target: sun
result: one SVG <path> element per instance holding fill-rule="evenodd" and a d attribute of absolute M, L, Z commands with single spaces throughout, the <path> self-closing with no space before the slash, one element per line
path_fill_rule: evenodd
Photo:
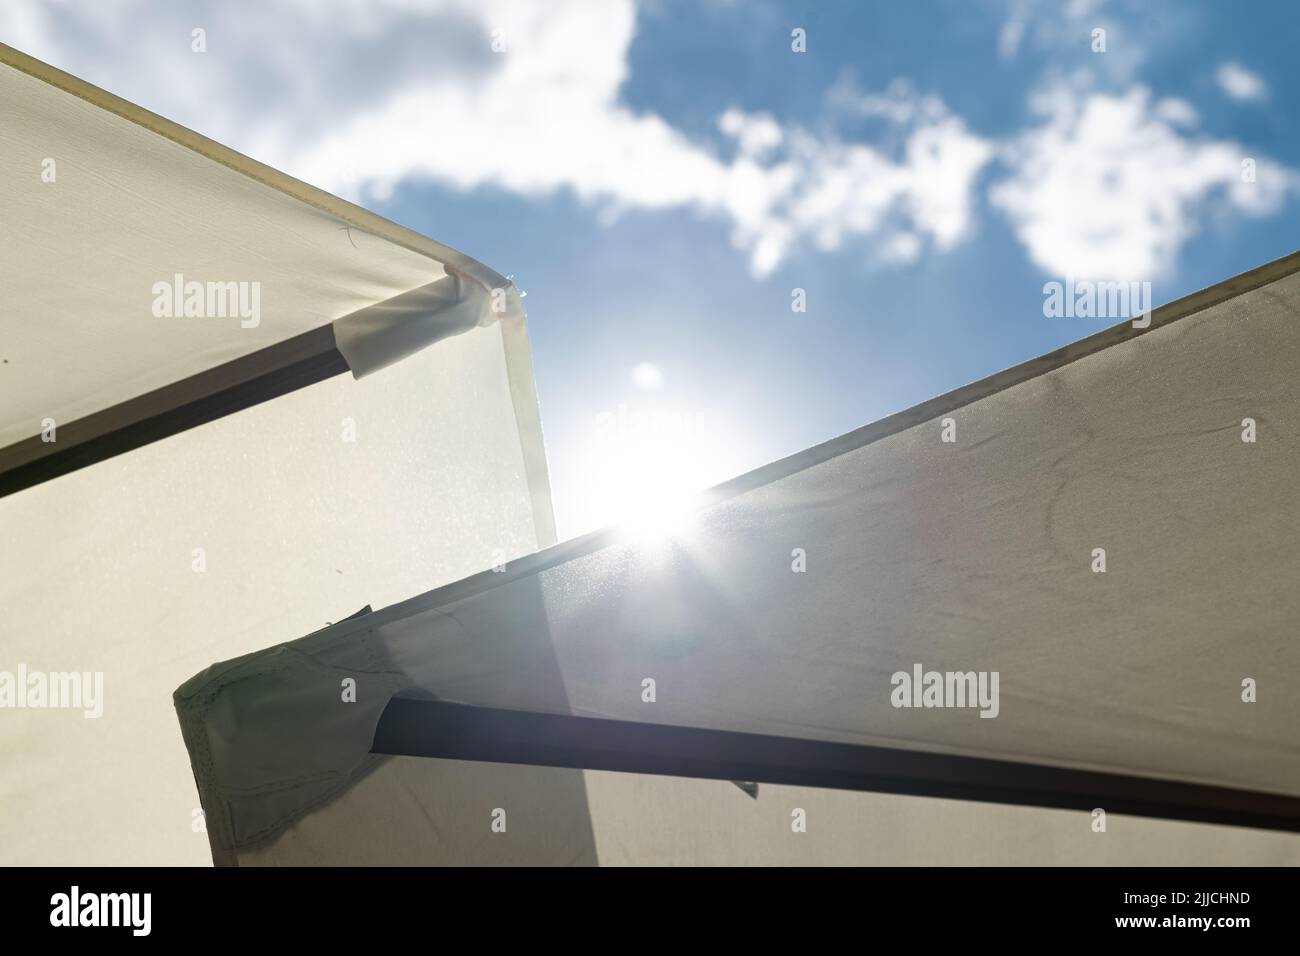
<path fill-rule="evenodd" d="M 615 525 L 637 539 L 662 539 L 687 533 L 699 504 L 699 493 L 727 476 L 727 469 L 718 451 L 719 445 L 699 417 L 675 410 L 642 412 L 623 406 L 605 422 L 583 457 L 579 495 L 574 512 L 577 533 Z"/>

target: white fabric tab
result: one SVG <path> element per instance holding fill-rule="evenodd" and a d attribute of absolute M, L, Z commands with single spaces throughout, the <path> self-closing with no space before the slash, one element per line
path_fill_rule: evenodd
<path fill-rule="evenodd" d="M 338 350 L 344 357 L 355 378 L 359 379 L 441 340 L 506 317 L 522 318 L 523 310 L 519 293 L 507 279 L 501 285 L 496 274 L 472 264 L 462 268 L 449 265 L 443 278 L 345 316 L 333 323 Z"/>

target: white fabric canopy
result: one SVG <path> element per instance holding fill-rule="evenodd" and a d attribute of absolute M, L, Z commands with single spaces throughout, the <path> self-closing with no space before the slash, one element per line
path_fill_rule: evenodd
<path fill-rule="evenodd" d="M 0 708 L 0 862 L 45 864 L 546 863 L 1300 863 L 1300 836 L 1115 815 L 1101 834 L 1091 813 L 761 783 L 754 798 L 727 781 L 370 753 L 391 700 L 409 699 L 862 745 L 1300 796 L 1300 701 L 1288 691 L 1300 672 L 1291 637 L 1300 621 L 1297 465 L 1300 260 L 1293 256 L 1156 311 L 1149 332 L 1115 329 L 728 483 L 673 538 L 636 541 L 608 531 L 556 547 L 523 311 L 507 280 L 463 255 L 278 173 L 14 51 L 0 46 L 1 158 L 16 174 L 0 185 L 7 211 L 0 331 L 0 448 L 179 381 L 323 328 L 360 381 L 335 376 L 0 499 L 0 672 L 101 674 L 102 716 L 47 705 Z M 1001 675 L 996 718 L 972 708 L 895 708 L 893 674 L 922 669 Z M 260 285 L 260 321 L 155 315 L 154 285 L 175 278 Z M 1241 700 L 1245 679 L 1258 681 L 1258 701 Z M 1257 423 L 1257 441 L 1242 442 L 1243 420 Z"/>
<path fill-rule="evenodd" d="M 213 659 L 246 653 L 337 620 L 369 602 L 389 603 L 555 542 L 524 315 L 510 283 L 459 253 L 294 180 L 0 45 L 0 161 L 10 173 L 0 185 L 6 213 L 0 272 L 0 446 L 35 435 L 48 415 L 63 424 L 335 319 L 340 347 L 364 381 L 338 376 L 0 499 L 0 674 L 102 674 L 102 716 L 87 719 L 80 708 L 3 706 L 0 715 L 0 864 L 204 864 L 212 858 L 196 818 L 200 805 L 169 699 L 176 685 Z M 244 329 L 237 318 L 160 318 L 151 312 L 151 285 L 179 273 L 197 280 L 261 281 L 260 326 Z M 505 290 L 505 309 L 492 309 L 489 286 Z M 55 181 L 41 180 L 45 157 L 56 160 Z M 450 330 L 463 333 L 412 353 Z"/>
<path fill-rule="evenodd" d="M 1148 333 L 1122 326 L 731 482 L 712 493 L 687 527 L 666 540 L 629 540 L 603 532 L 202 673 L 176 691 L 177 704 L 219 863 L 380 862 L 907 862 L 942 858 L 937 833 L 969 855 L 944 862 L 1300 862 L 1300 836 L 1129 818 L 1096 835 L 1089 813 L 947 804 L 936 800 L 761 788 L 757 804 L 730 785 L 580 771 L 370 755 L 375 729 L 391 697 L 858 744 L 1300 796 L 1300 701 L 1289 688 L 1300 667 L 1291 636 L 1300 624 L 1300 513 L 1296 310 L 1300 300 L 1299 255 L 1157 310 Z M 892 675 L 916 669 L 1000 674 L 1000 701 L 992 720 L 969 708 L 897 708 Z M 822 841 L 790 844 L 789 813 L 816 802 Z M 498 809 L 520 824 L 499 834 L 490 825 Z M 1243 700 L 1244 681 L 1258 682 L 1258 700 Z M 355 702 L 339 692 L 354 680 Z"/>
<path fill-rule="evenodd" d="M 1087 813 L 908 796 L 761 784 L 754 800 L 731 782 L 407 757 L 389 757 L 340 797 L 290 824 L 275 838 L 238 852 L 239 866 L 372 865 L 587 865 L 694 866 L 801 865 L 805 866 L 1104 865 L 1116 866 L 1295 865 L 1300 861 L 1300 837 L 1267 831 L 1111 815 L 1105 833 L 1094 833 Z M 506 832 L 492 831 L 492 810 L 506 810 Z M 794 810 L 805 812 L 806 832 L 792 830 Z"/>
<path fill-rule="evenodd" d="M 5 362 L 0 379 L 0 447 L 40 433 L 46 419 L 62 425 L 341 318 L 340 347 L 359 376 L 440 338 L 498 318 L 522 319 L 519 297 L 507 279 L 456 252 L 260 164 L 0 44 L 0 98 L 6 103 L 0 161 L 11 172 L 0 186 L 6 224 L 0 278 L 6 293 L 0 307 Z M 185 314 L 186 301 L 198 283 L 207 315 Z M 374 305 L 420 288 L 426 291 L 375 314 Z M 493 287 L 503 292 L 495 313 L 489 306 Z"/>

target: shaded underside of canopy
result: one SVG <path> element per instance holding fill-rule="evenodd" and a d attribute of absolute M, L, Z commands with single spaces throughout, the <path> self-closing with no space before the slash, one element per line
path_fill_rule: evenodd
<path fill-rule="evenodd" d="M 392 756 L 340 798 L 292 823 L 275 839 L 238 852 L 239 866 L 528 865 L 699 866 L 799 865 L 804 866 L 1104 865 L 1119 866 L 1300 865 L 1300 837 L 1260 830 L 1110 815 L 1104 832 L 1095 831 L 1090 813 L 921 797 L 759 784 L 755 799 L 727 781 Z M 492 829 L 493 819 L 504 819 L 505 829 Z M 794 829 L 801 810 L 803 829 Z"/>
<path fill-rule="evenodd" d="M 0 265 L 0 322 L 5 330 L 0 429 L 0 447 L 40 432 L 42 419 L 68 422 L 322 325 L 348 313 L 443 277 L 443 263 L 367 232 L 204 153 L 9 64 L 0 65 L 0 97 L 6 103 L 0 161 L 11 172 L 1 185 L 7 225 Z M 155 283 L 174 284 L 176 275 L 203 283 L 212 282 L 258 283 L 259 324 L 228 309 L 229 316 L 155 316 Z"/>
<path fill-rule="evenodd" d="M 214 373 L 223 388 L 255 372 L 271 385 L 250 401 L 216 393 L 216 413 L 147 436 L 8 494 L 0 479 L 0 677 L 19 673 L 103 675 L 102 716 L 86 718 L 81 708 L 3 707 L 0 717 L 0 864 L 205 864 L 210 858 L 185 749 L 175 733 L 169 695 L 179 682 L 213 659 L 247 653 L 340 619 L 368 602 L 388 603 L 555 543 L 525 319 L 510 283 L 462 254 L 304 184 L 0 44 L 0 196 L 6 213 L 0 252 L 0 473 L 24 447 L 40 451 L 45 418 L 57 425 L 46 451 L 63 449 L 78 422 L 109 420 L 108 439 L 142 398 L 160 395 L 148 415 L 195 398 L 186 384 Z M 156 315 L 153 288 L 179 275 L 190 281 L 258 282 L 261 320 L 248 328 L 240 315 Z M 280 384 L 273 351 L 297 340 L 320 345 L 330 373 Z M 407 327 L 451 314 L 457 334 L 413 355 L 412 348 L 442 336 Z M 501 284 L 510 308 L 481 322 L 486 286 Z"/>
<path fill-rule="evenodd" d="M 528 468 L 540 494 L 546 480 L 520 297 L 509 280 L 461 253 L 297 180 L 0 43 L 1 164 L 11 172 L 0 186 L 7 227 L 0 241 L 0 497 L 347 370 L 359 377 L 446 337 L 494 322 L 502 323 L 521 418 L 528 420 Z"/>
<path fill-rule="evenodd" d="M 459 336 L 364 381 L 338 377 L 2 500 L 0 511 L 0 670 L 103 673 L 103 717 L 87 720 L 78 709 L 0 710 L 0 863 L 36 865 L 196 865 L 211 862 L 207 837 L 191 828 L 200 803 L 170 702 L 173 688 L 208 662 L 265 648 L 286 633 L 313 631 L 370 603 L 383 604 L 537 550 L 533 501 L 520 451 L 499 329 L 495 326 Z M 355 424 L 356 442 L 342 440 L 347 420 Z"/>
<path fill-rule="evenodd" d="M 1124 325 L 716 488 L 682 531 L 656 541 L 601 532 L 272 649 L 210 668 L 177 690 L 177 704 L 219 863 L 381 860 L 380 845 L 398 862 L 896 862 L 940 856 L 938 837 L 955 839 L 971 856 L 945 862 L 1300 862 L 1300 839 L 1291 835 L 1130 818 L 1094 834 L 1092 813 L 961 804 L 931 799 L 760 787 L 756 804 L 730 784 L 476 762 L 463 764 L 368 753 L 392 697 L 857 745 L 1300 797 L 1300 700 L 1288 692 L 1300 662 L 1292 636 L 1300 622 L 1300 487 L 1300 380 L 1298 257 L 1292 256 L 1157 310 L 1147 331 Z M 975 707 L 895 707 L 895 674 L 924 670 L 999 674 L 998 715 L 986 720 Z M 791 812 L 814 801 L 828 856 L 789 841 Z M 1242 699 L 1246 681 L 1257 682 L 1257 701 Z M 499 811 L 516 825 L 493 830 Z M 355 702 L 339 693 L 354 681 Z"/>

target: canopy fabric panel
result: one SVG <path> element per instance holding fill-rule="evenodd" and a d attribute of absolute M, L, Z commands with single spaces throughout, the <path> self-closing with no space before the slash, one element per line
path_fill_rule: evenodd
<path fill-rule="evenodd" d="M 1300 862 L 1300 836 L 1259 830 L 1111 815 L 1104 833 L 1094 831 L 1087 813 L 908 796 L 762 784 L 753 799 L 731 782 L 410 757 L 390 757 L 335 800 L 289 824 L 277 838 L 238 852 L 239 866 L 601 865 L 616 866 L 887 865 L 891 866 L 1040 865 L 1047 861 L 1076 865 L 1144 866 L 1295 865 Z M 504 810 L 505 830 L 492 830 L 493 810 Z M 795 812 L 802 810 L 806 831 L 794 831 Z"/>
<path fill-rule="evenodd" d="M 388 603 L 555 543 L 555 534 L 525 318 L 509 280 L 463 254 L 284 175 L 0 44 L 0 161 L 9 173 L 0 185 L 6 216 L 0 267 L 0 457 L 56 419 L 62 445 L 67 423 L 243 361 L 259 373 L 269 351 L 301 341 L 334 352 L 336 327 L 361 379 L 327 378 L 92 465 L 0 498 L 0 863 L 32 865 L 204 864 L 211 861 L 195 788 L 168 701 L 174 686 L 213 659 L 243 654 L 339 620 L 370 602 Z M 261 321 L 245 329 L 239 317 L 167 317 L 152 313 L 153 286 L 179 275 L 191 281 L 259 282 Z M 103 685 L 94 707 L 56 707 L 16 686 L 16 677 L 97 674 Z"/>
<path fill-rule="evenodd" d="M 593 717 L 982 758 L 1300 797 L 1300 700 L 1286 690 L 1300 665 L 1291 635 L 1300 622 L 1297 467 L 1300 463 L 1300 340 L 1293 321 L 1300 298 L 1300 256 L 1292 256 L 1155 311 L 1149 330 L 1122 326 L 716 488 L 683 529 L 660 541 L 598 533 L 269 650 L 210 668 L 178 689 L 176 701 L 219 862 L 324 858 L 352 839 L 351 795 L 394 772 L 394 792 L 410 781 L 367 747 L 391 697 L 423 698 L 487 708 Z M 578 773 L 476 769 L 467 780 L 445 768 L 429 787 L 472 793 L 485 775 L 494 781 L 475 809 L 479 821 L 500 806 L 553 806 Z M 1001 694 L 993 708 L 897 706 L 895 675 L 925 672 L 998 674 Z M 442 830 L 417 799 L 392 793 L 395 827 Z M 1086 827 L 1077 814 L 1031 812 L 1052 846 L 1073 846 L 1055 827 Z M 571 842 L 533 854 L 533 862 L 567 862 L 592 851 Z M 1206 835 L 1205 858 L 1225 859 L 1208 827 L 1153 823 Z M 839 818 L 824 823 L 839 832 L 861 818 L 846 795 Z M 1272 835 L 1286 860 L 1300 862 L 1296 838 Z M 591 803 L 587 813 L 595 847 L 604 824 Z M 581 840 L 583 827 L 567 818 L 550 822 Z M 341 701 L 338 687 L 356 681 L 356 702 Z M 1243 701 L 1245 680 L 1258 681 L 1258 700 Z M 328 813 L 334 827 L 312 827 L 312 815 Z M 1242 440 L 1246 418 L 1257 426 L 1256 441 Z M 356 803 L 367 814 L 381 798 Z"/>
<path fill-rule="evenodd" d="M 0 95 L 5 103 L 0 160 L 12 173 L 1 188 L 7 226 L 0 266 L 4 369 L 0 374 L 0 450 L 56 426 L 64 426 L 343 319 L 339 338 L 355 374 L 364 374 L 443 337 L 495 320 L 523 321 L 519 296 L 507 279 L 453 250 L 297 181 L 10 48 L 0 45 Z M 502 301 L 487 309 L 492 289 L 499 289 Z"/>
<path fill-rule="evenodd" d="M 17 865 L 201 865 L 211 861 L 206 836 L 192 829 L 192 814 L 201 806 L 171 705 L 172 689 L 208 662 L 265 648 L 285 633 L 313 631 L 372 602 L 386 603 L 538 549 L 537 494 L 528 482 L 500 324 L 458 336 L 358 382 L 341 376 L 0 500 L 0 671 L 98 672 L 103 674 L 103 716 L 88 720 L 76 709 L 0 709 L 0 862 Z M 356 442 L 343 440 L 348 420 L 355 424 Z"/>

